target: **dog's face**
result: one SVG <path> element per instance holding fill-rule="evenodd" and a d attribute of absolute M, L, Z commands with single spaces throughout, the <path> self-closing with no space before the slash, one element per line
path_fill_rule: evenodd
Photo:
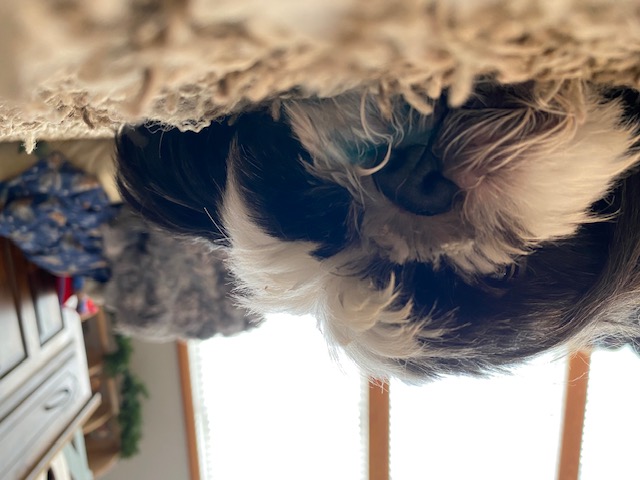
<path fill-rule="evenodd" d="M 125 198 L 152 221 L 182 234 L 205 237 L 229 251 L 229 267 L 237 279 L 239 296 L 247 307 L 260 313 L 283 311 L 314 315 L 333 346 L 340 346 L 370 374 L 416 379 L 451 373 L 479 373 L 506 366 L 561 345 L 584 346 L 604 338 L 638 335 L 632 318 L 638 307 L 630 292 L 638 288 L 635 271 L 638 255 L 634 233 L 640 225 L 632 197 L 637 179 L 628 172 L 638 163 L 636 125 L 629 121 L 635 109 L 633 93 L 604 94 L 594 87 L 574 83 L 543 94 L 533 85 L 502 86 L 480 82 L 469 102 L 455 109 L 443 98 L 422 105 L 420 113 L 398 98 L 386 105 L 358 92 L 327 100 L 285 102 L 277 120 L 267 111 L 246 112 L 228 123 L 227 118 L 198 133 L 146 128 L 124 129 L 118 140 L 119 185 Z"/>

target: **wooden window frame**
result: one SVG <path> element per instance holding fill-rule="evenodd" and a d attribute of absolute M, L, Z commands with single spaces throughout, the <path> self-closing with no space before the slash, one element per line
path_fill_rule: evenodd
<path fill-rule="evenodd" d="M 368 431 L 369 435 L 368 442 L 368 476 L 369 480 L 389 480 L 389 438 L 390 412 L 389 383 L 387 382 L 370 379 L 368 389 Z"/>
<path fill-rule="evenodd" d="M 569 358 L 565 391 L 564 413 L 562 431 L 562 435 L 557 478 L 559 480 L 579 480 L 581 452 L 586 406 L 590 365 L 590 352 L 578 352 Z"/>
<path fill-rule="evenodd" d="M 190 480 L 200 480 L 201 476 L 198 450 L 192 387 L 191 378 L 191 369 L 189 361 L 189 350 L 186 342 L 177 341 L 177 350 L 183 406 L 188 458 L 189 464 Z"/>

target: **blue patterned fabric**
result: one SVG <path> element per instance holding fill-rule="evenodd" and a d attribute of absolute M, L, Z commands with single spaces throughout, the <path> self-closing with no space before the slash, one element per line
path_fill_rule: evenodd
<path fill-rule="evenodd" d="M 107 196 L 96 179 L 71 165 L 60 153 L 53 153 L 20 175 L 6 182 L 0 182 L 0 235 L 13 241 L 33 263 L 58 276 L 89 276 L 99 281 L 106 281 L 109 277 L 108 263 L 103 254 L 103 245 L 100 225 L 110 220 L 117 212 L 116 208 L 111 206 Z"/>

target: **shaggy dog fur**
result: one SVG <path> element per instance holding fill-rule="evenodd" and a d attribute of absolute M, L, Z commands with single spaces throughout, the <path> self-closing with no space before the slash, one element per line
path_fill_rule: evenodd
<path fill-rule="evenodd" d="M 211 252 L 210 248 L 201 242 L 185 241 L 158 229 L 150 227 L 129 209 L 124 207 L 113 221 L 101 228 L 104 241 L 104 252 L 110 262 L 111 280 L 98 289 L 98 284 L 93 284 L 92 296 L 100 295 L 105 308 L 113 313 L 117 330 L 124 334 L 142 337 L 147 340 L 162 341 L 191 338 L 205 339 L 217 335 L 233 335 L 256 326 L 260 322 L 234 306 L 231 294 L 232 282 L 223 263 L 223 252 Z"/>
<path fill-rule="evenodd" d="M 123 130 L 118 139 L 118 180 L 124 199 L 149 219 L 182 235 L 204 237 L 226 251 L 241 302 L 255 313 L 286 312 L 315 315 L 331 346 L 341 347 L 369 374 L 416 380 L 447 374 L 474 374 L 498 370 L 557 347 L 579 348 L 614 339 L 625 341 L 639 336 L 639 296 L 640 177 L 634 170 L 640 160 L 637 129 L 638 97 L 635 91 L 608 89 L 576 81 L 550 86 L 532 84 L 502 85 L 479 79 L 468 102 L 454 109 L 445 97 L 425 100 L 418 110 L 398 97 L 386 104 L 358 91 L 331 99 L 285 101 L 276 111 L 258 107 L 232 118 L 224 118 L 199 133 L 141 126 Z"/>

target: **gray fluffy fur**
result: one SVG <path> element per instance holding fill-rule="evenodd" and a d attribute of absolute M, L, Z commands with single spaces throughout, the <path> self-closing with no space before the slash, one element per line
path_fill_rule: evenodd
<path fill-rule="evenodd" d="M 258 317 L 249 315 L 242 309 L 235 306 L 230 294 L 232 286 L 220 252 L 212 252 L 209 246 L 191 240 L 177 239 L 167 233 L 151 227 L 128 209 L 124 208 L 118 217 L 104 229 L 105 251 L 111 263 L 112 277 L 104 290 L 104 305 L 115 313 L 117 329 L 123 333 L 158 341 L 165 341 L 181 338 L 205 339 L 217 334 L 232 335 L 254 327 L 259 321 Z"/>

